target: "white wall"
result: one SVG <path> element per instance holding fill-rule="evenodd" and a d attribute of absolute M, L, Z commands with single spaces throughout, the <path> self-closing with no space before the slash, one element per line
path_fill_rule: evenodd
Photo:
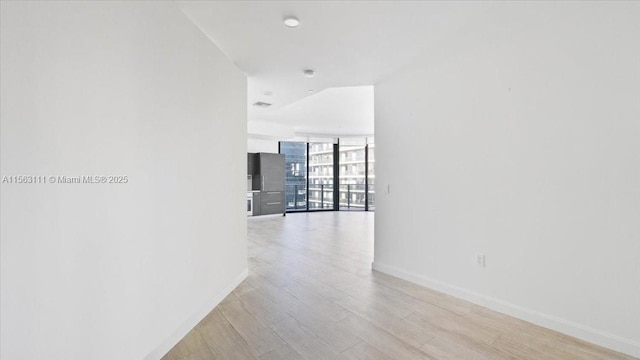
<path fill-rule="evenodd" d="M 2 184 L 1 225 L 1 359 L 157 359 L 246 275 L 246 217 L 243 212 L 246 160 L 246 78 L 171 2 L 1 2 L 1 175 L 128 175 L 127 184 Z"/>
<path fill-rule="evenodd" d="M 468 29 L 458 34 L 445 34 L 442 43 L 396 75 L 375 86 L 377 194 L 375 256 L 375 268 L 503 311 L 630 354 L 640 357 L 640 2 L 574 2 L 570 3 L 500 3 L 482 8 L 493 15 L 469 20 Z M 475 266 L 475 253 L 486 253 L 486 268 Z M 391 193 L 382 193 L 388 183 Z"/>
<path fill-rule="evenodd" d="M 247 151 L 251 153 L 265 152 L 268 153 L 278 153 L 279 141 L 277 140 L 261 139 L 248 137 L 247 142 Z"/>

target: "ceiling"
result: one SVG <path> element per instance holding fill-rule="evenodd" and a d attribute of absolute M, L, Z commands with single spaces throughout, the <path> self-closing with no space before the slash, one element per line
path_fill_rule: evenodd
<path fill-rule="evenodd" d="M 274 110 L 265 115 L 262 121 L 281 124 L 293 129 L 294 135 L 327 135 L 334 137 L 356 135 L 374 135 L 374 91 L 373 86 L 359 86 L 357 87 L 331 87 L 312 96 L 305 97 L 291 104 Z M 249 121 L 250 136 L 255 127 L 251 125 L 257 120 Z"/>
<path fill-rule="evenodd" d="M 441 41 L 444 36 L 456 31 L 475 6 L 459 2 L 393 1 L 185 1 L 179 3 L 184 13 L 248 76 L 248 120 L 271 122 L 291 126 L 298 132 L 334 133 L 342 131 L 354 133 L 370 134 L 373 129 L 373 90 L 330 90 L 333 88 L 371 86 L 408 64 L 415 56 Z M 336 111 L 328 110 L 349 108 L 355 106 L 370 106 L 371 110 L 361 109 L 357 113 L 370 115 L 370 126 L 363 123 L 362 116 L 351 119 L 348 113 L 336 118 Z M 298 28 L 287 28 L 283 23 L 283 18 L 290 15 L 298 17 L 301 23 Z M 258 101 L 272 103 L 272 107 L 260 108 L 250 105 Z M 303 76 L 303 69 L 313 69 L 317 74 L 311 78 Z M 361 100 L 366 93 L 371 93 L 371 102 Z M 306 116 L 323 110 L 323 116 Z"/>

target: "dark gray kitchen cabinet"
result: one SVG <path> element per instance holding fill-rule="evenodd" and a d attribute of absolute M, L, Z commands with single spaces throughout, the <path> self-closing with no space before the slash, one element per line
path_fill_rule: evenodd
<path fill-rule="evenodd" d="M 284 192 L 285 172 L 285 156 L 281 154 L 269 153 L 257 153 L 254 159 L 254 168 L 257 169 L 257 174 L 253 174 L 253 187 L 262 191 L 273 191 Z"/>
<path fill-rule="evenodd" d="M 253 210 L 252 214 L 253 216 L 257 216 L 262 215 L 261 208 L 261 193 L 259 192 L 253 192 Z"/>
<path fill-rule="evenodd" d="M 281 154 L 269 153 L 248 153 L 247 162 L 248 174 L 252 176 L 252 189 L 260 191 L 253 194 L 253 215 L 285 214 L 285 196 L 284 192 L 285 176 L 285 156 Z"/>
<path fill-rule="evenodd" d="M 250 175 L 255 176 L 257 172 L 255 164 L 256 166 L 256 160 L 257 154 L 253 153 L 247 153 L 247 174 Z"/>
<path fill-rule="evenodd" d="M 284 192 L 278 191 L 262 191 L 260 194 L 260 215 L 277 214 L 282 214 L 285 212 L 284 199 Z"/>

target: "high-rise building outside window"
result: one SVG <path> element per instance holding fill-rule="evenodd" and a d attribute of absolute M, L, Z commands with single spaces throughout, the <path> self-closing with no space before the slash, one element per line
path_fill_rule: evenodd
<path fill-rule="evenodd" d="M 306 173 L 307 167 L 306 163 L 307 155 L 307 144 L 303 142 L 280 142 L 280 153 L 285 155 L 285 167 L 286 171 L 285 178 L 285 206 L 287 211 L 307 210 L 307 197 L 306 183 L 307 185 Z"/>
<path fill-rule="evenodd" d="M 339 155 L 341 170 L 339 176 L 339 204 L 341 210 L 364 210 L 366 201 L 365 156 L 366 145 L 339 145 Z"/>
<path fill-rule="evenodd" d="M 367 166 L 368 180 L 368 210 L 372 212 L 375 208 L 375 143 L 369 143 L 368 148 L 368 162 Z"/>
<path fill-rule="evenodd" d="M 285 187 L 286 211 L 317 210 L 325 210 L 334 209 L 334 181 L 337 182 L 338 193 L 335 197 L 340 210 L 373 210 L 375 206 L 375 146 L 369 138 L 369 144 L 349 142 L 338 146 L 338 154 L 335 154 L 338 164 L 338 177 L 334 172 L 334 144 L 330 142 L 316 143 L 294 142 L 280 142 L 280 153 L 284 154 L 287 170 Z"/>
<path fill-rule="evenodd" d="M 333 171 L 333 160 L 334 154 L 333 147 L 333 143 L 309 143 L 309 167 L 310 171 L 309 180 L 309 210 L 329 209 L 333 209 L 333 180 L 334 176 Z"/>

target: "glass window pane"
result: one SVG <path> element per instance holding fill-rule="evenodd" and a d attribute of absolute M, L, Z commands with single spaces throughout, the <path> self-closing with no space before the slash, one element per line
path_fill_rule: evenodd
<path fill-rule="evenodd" d="M 341 210 L 365 210 L 365 145 L 340 145 L 339 150 L 339 160 L 340 164 L 339 185 L 340 192 L 339 201 Z"/>
<path fill-rule="evenodd" d="M 307 165 L 306 162 L 306 143 L 302 142 L 280 142 L 280 153 L 285 155 L 285 167 L 286 171 L 285 178 L 285 202 L 287 211 L 306 210 L 307 193 L 306 186 Z"/>
<path fill-rule="evenodd" d="M 309 210 L 329 209 L 333 209 L 333 143 L 309 143 Z"/>
<path fill-rule="evenodd" d="M 368 147 L 368 203 L 368 207 L 369 211 L 375 210 L 375 150 L 375 144 L 369 144 Z"/>

